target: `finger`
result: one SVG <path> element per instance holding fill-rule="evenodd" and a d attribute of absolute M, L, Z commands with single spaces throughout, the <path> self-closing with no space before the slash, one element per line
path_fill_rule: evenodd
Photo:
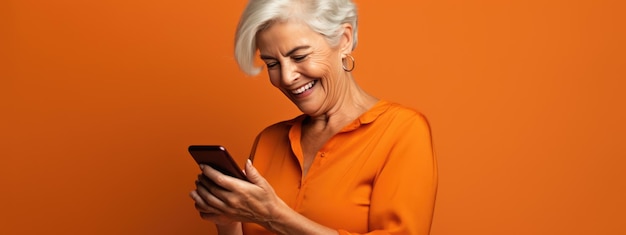
<path fill-rule="evenodd" d="M 221 212 L 217 209 L 207 204 L 198 193 L 198 192 L 194 190 L 194 191 L 191 192 L 190 195 L 194 201 L 194 205 L 196 209 L 200 212 L 207 213 L 213 213 L 217 214 Z"/>
<path fill-rule="evenodd" d="M 245 170 L 247 178 L 251 181 L 250 182 L 256 185 L 262 186 L 266 186 L 268 184 L 266 180 L 264 179 L 253 165 L 250 159 L 249 158 L 246 162 L 245 166 Z"/>
<path fill-rule="evenodd" d="M 196 192 L 206 205 L 207 208 L 211 208 L 217 212 L 222 213 L 232 213 L 232 209 L 227 205 L 223 199 L 217 196 L 210 190 L 200 185 L 198 185 Z M 216 187 L 213 187 L 213 191 L 224 192 L 219 189 L 216 189 Z"/>
<path fill-rule="evenodd" d="M 203 183 L 199 183 L 198 188 L 201 194 L 206 193 L 218 200 L 214 201 L 220 204 L 214 205 L 208 202 L 209 206 L 219 207 L 221 212 L 232 213 L 234 208 L 241 207 L 241 201 L 239 198 L 238 193 L 228 191 L 206 179 L 202 179 Z M 208 185 L 208 188 L 202 185 Z M 209 197 L 207 200 L 211 200 Z"/>
<path fill-rule="evenodd" d="M 214 187 L 218 187 L 217 185 L 213 183 L 210 179 L 203 174 L 199 174 L 197 179 L 196 183 L 201 185 L 206 188 Z"/>
<path fill-rule="evenodd" d="M 243 181 L 233 177 L 224 174 L 207 165 L 201 165 L 202 171 L 204 176 L 215 184 L 227 190 L 232 191 L 234 187 L 235 187 L 245 181 Z"/>
<path fill-rule="evenodd" d="M 223 201 L 228 198 L 232 196 L 231 192 L 216 184 L 209 179 L 205 176 L 201 174 L 198 177 L 198 184 L 203 187 L 212 194 L 218 198 Z"/>
<path fill-rule="evenodd" d="M 200 213 L 200 217 L 203 219 L 208 220 L 214 223 L 219 225 L 222 224 L 231 224 L 235 221 L 233 220 L 220 214 L 206 213 Z"/>
<path fill-rule="evenodd" d="M 212 219 L 218 216 L 218 215 L 214 213 L 210 213 L 200 212 L 200 214 L 201 218 L 210 220 L 211 219 Z"/>
<path fill-rule="evenodd" d="M 220 221 L 221 214 L 212 213 L 208 213 L 200 212 L 200 217 L 205 220 L 208 220 L 215 223 L 218 223 L 219 219 Z"/>
<path fill-rule="evenodd" d="M 194 205 L 196 209 L 200 212 L 208 213 L 211 212 L 211 213 L 218 212 L 217 210 L 207 205 L 206 203 L 198 193 L 195 189 L 194 191 L 190 192 L 190 196 L 194 201 Z"/>

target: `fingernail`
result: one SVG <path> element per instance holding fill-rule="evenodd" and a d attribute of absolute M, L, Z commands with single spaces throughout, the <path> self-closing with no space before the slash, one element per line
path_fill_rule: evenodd
<path fill-rule="evenodd" d="M 203 164 L 198 165 L 200 166 L 200 169 L 204 169 L 205 167 L 205 165 Z"/>
<path fill-rule="evenodd" d="M 247 159 L 247 164 L 250 166 L 252 166 L 252 163 L 250 159 Z"/>

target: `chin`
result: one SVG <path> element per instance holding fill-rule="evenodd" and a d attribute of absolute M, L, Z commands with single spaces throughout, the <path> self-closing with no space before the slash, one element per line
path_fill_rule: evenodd
<path fill-rule="evenodd" d="M 315 116 L 319 110 L 318 108 L 313 108 L 312 106 L 308 105 L 297 105 L 298 109 L 304 114 L 311 116 Z"/>
<path fill-rule="evenodd" d="M 291 97 L 289 97 L 293 104 L 304 114 L 311 116 L 316 116 L 321 115 L 320 112 L 323 106 L 318 97 L 314 98 L 315 97 L 309 97 L 308 99 L 304 100 L 298 100 L 294 99 Z"/>

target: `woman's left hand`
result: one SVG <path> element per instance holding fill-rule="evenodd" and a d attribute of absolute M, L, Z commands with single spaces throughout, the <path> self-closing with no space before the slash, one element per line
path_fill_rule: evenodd
<path fill-rule="evenodd" d="M 201 165 L 203 173 L 199 175 L 197 183 L 198 187 L 192 194 L 192 198 L 196 201 L 196 207 L 201 213 L 202 217 L 213 221 L 217 223 L 227 223 L 231 221 L 253 222 L 262 225 L 269 225 L 269 223 L 276 220 L 279 208 L 285 208 L 286 204 L 278 197 L 271 186 L 258 172 L 248 160 L 245 167 L 245 172 L 249 182 L 241 180 L 225 175 L 209 166 Z"/>

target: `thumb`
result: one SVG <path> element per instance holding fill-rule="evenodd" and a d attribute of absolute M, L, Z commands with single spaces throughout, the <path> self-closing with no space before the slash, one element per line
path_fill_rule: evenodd
<path fill-rule="evenodd" d="M 265 179 L 264 179 L 253 165 L 250 159 L 249 158 L 246 162 L 245 167 L 245 173 L 249 181 L 254 184 L 258 185 L 263 184 L 265 183 Z"/>

